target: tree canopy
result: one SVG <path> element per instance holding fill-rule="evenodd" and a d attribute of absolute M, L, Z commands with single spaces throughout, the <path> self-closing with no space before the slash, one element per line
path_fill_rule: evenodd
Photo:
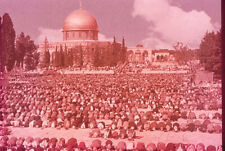
<path fill-rule="evenodd" d="M 13 23 L 9 15 L 10 14 L 5 13 L 3 16 L 2 21 L 0 16 L 0 57 L 1 55 L 0 62 L 0 71 L 4 72 L 6 66 L 7 70 L 7 71 L 11 71 L 16 63 L 17 66 L 23 68 L 25 63 L 27 71 L 28 70 L 30 70 L 35 69 L 39 61 L 39 54 L 40 53 L 36 52 L 36 47 L 33 40 L 30 39 L 30 36 L 26 35 L 22 32 L 17 38 L 15 43 L 16 34 L 13 25 Z"/>
<path fill-rule="evenodd" d="M 39 54 L 36 50 L 36 47 L 33 40 L 31 40 L 29 35 L 25 36 L 25 35 L 22 31 L 21 34 L 17 37 L 16 44 L 16 54 L 15 52 L 16 58 L 16 63 L 18 67 L 24 68 L 24 63 L 25 65 L 26 70 L 32 70 L 36 68 L 39 62 Z"/>
<path fill-rule="evenodd" d="M 15 31 L 13 25 L 13 23 L 9 15 L 10 14 L 5 13 L 3 16 L 3 19 L 2 24 L 0 21 L 0 37 L 1 43 L 0 47 L 1 55 L 1 71 L 4 71 L 5 66 L 6 66 L 8 71 L 10 71 L 12 70 L 15 63 L 16 56 L 15 53 Z"/>
<path fill-rule="evenodd" d="M 179 65 L 183 65 L 187 64 L 190 60 L 194 59 L 195 55 L 195 51 L 190 49 L 186 46 L 182 45 L 184 44 L 180 42 L 177 42 L 177 44 L 173 46 L 176 52 L 175 52 L 174 56 Z"/>
<path fill-rule="evenodd" d="M 0 15 L 0 71 L 1 73 L 4 69 L 3 55 L 2 41 L 2 19 Z"/>
<path fill-rule="evenodd" d="M 222 73 L 221 69 L 222 65 L 222 56 L 221 39 L 221 31 L 217 31 L 219 32 L 207 32 L 201 42 L 199 50 L 197 52 L 198 59 L 199 59 L 201 64 L 202 64 L 205 69 L 206 70 L 214 72 L 217 75 L 221 75 Z"/>

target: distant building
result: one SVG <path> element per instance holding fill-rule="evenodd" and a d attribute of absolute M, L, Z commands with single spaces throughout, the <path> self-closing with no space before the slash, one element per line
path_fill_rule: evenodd
<path fill-rule="evenodd" d="M 173 50 L 163 49 L 157 50 L 153 50 L 150 48 L 146 48 L 139 44 L 135 47 L 131 47 L 127 49 L 128 62 L 138 64 L 156 63 L 165 62 L 171 62 L 175 61 L 174 55 L 175 51 Z"/>
<path fill-rule="evenodd" d="M 81 9 L 73 11 L 66 19 L 65 19 L 63 27 L 63 41 L 55 42 L 48 42 L 47 37 L 49 35 L 46 35 L 46 38 L 43 43 L 39 45 L 38 51 L 41 53 L 41 57 L 40 62 L 43 62 L 44 58 L 44 52 L 49 50 L 50 54 L 50 64 L 52 65 L 55 59 L 55 52 L 59 52 L 62 48 L 63 52 L 71 50 L 73 51 L 74 56 L 82 56 L 82 67 L 93 66 L 94 60 L 94 53 L 97 47 L 101 52 L 103 51 L 107 51 L 107 49 L 111 48 L 112 42 L 108 41 L 99 41 L 98 38 L 98 25 L 96 19 L 90 14 L 86 11 L 80 8 Z M 74 61 L 73 65 L 76 66 L 78 62 L 81 62 L 78 59 L 74 58 L 73 62 Z M 82 54 L 80 53 L 80 49 L 82 50 Z"/>
<path fill-rule="evenodd" d="M 151 48 L 145 48 L 141 45 L 139 44 L 135 47 L 133 47 L 127 48 L 127 56 L 128 62 L 138 64 L 145 64 L 151 62 L 152 62 L 152 52 Z"/>
<path fill-rule="evenodd" d="M 80 9 L 74 11 L 65 19 L 62 32 L 63 32 L 63 41 L 53 42 L 48 42 L 47 37 L 49 35 L 46 35 L 46 38 L 43 43 L 39 45 L 38 50 L 41 53 L 40 58 L 40 62 L 44 62 L 44 55 L 47 50 L 50 54 L 50 66 L 56 64 L 57 60 L 57 53 L 62 51 L 67 53 L 73 56 L 72 61 L 72 66 L 78 66 L 87 67 L 94 66 L 94 63 L 101 59 L 107 61 L 113 57 L 117 58 L 115 63 L 113 62 L 114 65 L 118 63 L 121 56 L 121 51 L 118 49 L 121 48 L 121 44 L 117 42 L 114 46 L 112 41 L 102 41 L 98 40 L 98 34 L 99 30 L 98 28 L 98 24 L 95 18 L 90 14 L 86 11 L 80 8 Z M 165 62 L 169 61 L 174 60 L 172 53 L 172 51 L 168 50 L 153 50 L 150 48 L 146 48 L 139 44 L 135 47 L 127 48 L 127 55 L 127 59 L 129 63 L 142 64 L 148 64 L 154 62 Z M 117 55 L 114 54 L 117 53 Z"/>
<path fill-rule="evenodd" d="M 175 60 L 174 55 L 175 51 L 173 50 L 163 49 L 159 49 L 161 50 L 154 50 L 152 51 L 153 61 L 156 62 L 170 62 Z"/>

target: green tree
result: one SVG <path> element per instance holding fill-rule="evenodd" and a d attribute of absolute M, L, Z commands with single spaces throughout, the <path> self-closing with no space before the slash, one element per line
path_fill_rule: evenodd
<path fill-rule="evenodd" d="M 207 32 L 201 42 L 199 50 L 197 52 L 198 59 L 199 59 L 201 64 L 203 65 L 206 70 L 214 72 L 216 75 L 221 76 L 222 72 L 221 70 L 222 64 L 222 56 L 221 39 L 221 31 L 216 32 L 218 33 L 212 32 Z"/>
<path fill-rule="evenodd" d="M 59 58 L 60 62 L 59 65 L 60 67 L 64 67 L 64 54 L 62 45 L 60 45 L 60 53 L 59 51 L 60 56 L 59 54 L 60 60 Z"/>
<path fill-rule="evenodd" d="M 39 52 L 35 51 L 34 53 L 33 51 L 33 57 L 32 55 L 33 61 L 33 69 L 34 69 L 38 66 L 39 62 L 40 55 Z"/>
<path fill-rule="evenodd" d="M 99 67 L 100 65 L 100 51 L 98 46 L 96 46 L 94 53 L 94 65 L 95 67 Z"/>
<path fill-rule="evenodd" d="M 111 66 L 115 66 L 117 62 L 117 45 L 115 35 L 114 38 L 112 45 L 112 57 Z"/>
<path fill-rule="evenodd" d="M 68 66 L 71 66 L 72 68 L 73 64 L 73 57 L 74 59 L 73 53 L 73 49 L 69 49 L 67 54 L 68 58 Z"/>
<path fill-rule="evenodd" d="M 187 64 L 190 60 L 194 59 L 194 51 L 190 49 L 186 46 L 182 45 L 184 44 L 180 42 L 177 42 L 177 44 L 173 46 L 175 50 L 174 56 L 176 61 L 179 63 L 177 64 L 183 65 Z"/>
<path fill-rule="evenodd" d="M 60 57 L 60 53 L 58 52 L 58 48 L 56 45 L 56 49 L 53 55 L 54 57 L 53 61 L 53 65 L 56 67 L 59 67 L 60 65 L 60 59 L 61 61 Z"/>
<path fill-rule="evenodd" d="M 56 67 L 54 66 L 57 66 L 55 64 L 55 59 L 56 53 L 55 50 L 52 54 L 52 57 L 51 62 L 52 66 Z"/>
<path fill-rule="evenodd" d="M 121 53 L 121 61 L 124 63 L 126 61 L 127 49 L 125 45 L 125 41 L 124 36 L 122 40 Z"/>
<path fill-rule="evenodd" d="M 3 21 L 1 26 L 1 30 L 2 46 L 1 45 L 2 53 L 2 65 L 3 67 L 6 66 L 8 71 L 10 71 L 12 70 L 15 63 L 15 57 L 16 59 L 15 50 L 15 31 L 13 25 L 13 23 L 9 15 L 10 14 L 5 13 L 3 16 Z"/>
<path fill-rule="evenodd" d="M 30 39 L 30 36 L 26 36 L 26 44 L 25 49 L 26 47 L 25 54 L 25 58 L 24 62 L 26 67 L 26 70 L 32 70 L 36 68 L 39 61 L 39 53 L 37 52 L 37 48 L 34 43 L 34 41 Z"/>
<path fill-rule="evenodd" d="M 44 57 L 42 67 L 49 67 L 50 63 L 50 54 L 49 50 L 45 50 L 47 51 L 44 51 Z"/>
<path fill-rule="evenodd" d="M 18 38 L 17 36 L 16 45 L 16 59 L 17 65 L 18 67 L 22 67 L 23 68 L 25 54 L 26 54 L 28 42 L 27 40 L 28 40 L 25 36 L 25 35 L 22 31 L 20 35 L 19 36 Z"/>
<path fill-rule="evenodd" d="M 3 54 L 2 41 L 2 19 L 0 15 L 0 72 L 4 71 L 4 64 L 3 66 L 4 63 L 3 59 L 4 57 L 3 56 L 4 52 Z"/>
<path fill-rule="evenodd" d="M 107 48 L 106 52 L 104 53 L 106 53 L 105 58 L 105 62 L 107 65 L 108 66 L 112 66 L 113 60 L 113 46 L 112 45 L 108 45 Z"/>
<path fill-rule="evenodd" d="M 81 44 L 79 47 L 79 65 L 81 69 L 83 66 L 84 61 L 83 60 L 83 50 Z"/>
<path fill-rule="evenodd" d="M 24 61 L 26 69 L 27 70 L 34 70 L 37 66 L 39 62 L 39 53 L 37 52 L 33 52 L 35 53 L 29 53 L 25 56 Z"/>
<path fill-rule="evenodd" d="M 25 36 L 25 35 L 22 31 L 21 34 L 17 37 L 16 44 L 16 58 L 17 66 L 23 68 L 25 63 L 26 67 L 27 70 L 32 70 L 36 68 L 39 62 L 39 53 L 38 53 L 36 48 L 37 48 L 34 43 L 34 41 L 30 39 L 30 36 Z"/>
<path fill-rule="evenodd" d="M 64 67 L 68 67 L 69 65 L 69 56 L 66 44 L 64 47 Z"/>

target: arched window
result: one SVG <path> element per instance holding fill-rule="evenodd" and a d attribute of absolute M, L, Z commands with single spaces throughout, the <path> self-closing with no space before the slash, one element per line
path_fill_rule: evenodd
<path fill-rule="evenodd" d="M 143 61 L 147 61 L 148 55 L 148 51 L 146 50 L 145 49 L 142 55 L 143 57 Z"/>
<path fill-rule="evenodd" d="M 156 58 L 157 58 L 157 62 L 158 61 L 160 60 L 160 56 L 158 54 Z"/>
<path fill-rule="evenodd" d="M 148 51 L 145 50 L 142 55 L 143 55 L 144 58 L 148 57 Z"/>
<path fill-rule="evenodd" d="M 128 50 L 128 61 L 131 62 L 133 61 L 133 54 L 134 54 L 132 50 Z"/>
<path fill-rule="evenodd" d="M 142 60 L 141 51 L 139 50 L 138 49 L 135 53 L 135 61 L 137 62 L 141 62 Z"/>

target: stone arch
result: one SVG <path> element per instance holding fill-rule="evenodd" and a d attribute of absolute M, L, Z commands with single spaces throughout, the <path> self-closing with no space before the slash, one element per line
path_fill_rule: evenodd
<path fill-rule="evenodd" d="M 160 55 L 157 55 L 156 58 L 157 61 L 161 60 L 160 59 Z"/>
<path fill-rule="evenodd" d="M 147 61 L 148 59 L 148 57 L 149 55 L 147 50 L 144 50 L 142 54 L 143 60 L 143 61 Z"/>
<path fill-rule="evenodd" d="M 143 56 L 147 56 L 148 58 L 148 54 L 149 55 L 147 50 L 144 50 L 143 52 Z"/>
<path fill-rule="evenodd" d="M 134 53 L 133 50 L 128 50 L 127 57 L 128 55 L 128 61 L 130 62 L 134 61 L 133 60 Z"/>
<path fill-rule="evenodd" d="M 143 61 L 142 58 L 143 60 L 142 55 L 142 54 L 140 50 L 136 50 L 138 51 L 135 51 L 135 62 L 138 63 Z"/>
<path fill-rule="evenodd" d="M 140 50 L 136 50 L 135 53 L 136 54 L 141 54 L 141 51 Z"/>
<path fill-rule="evenodd" d="M 134 54 L 133 50 L 128 50 L 128 55 L 133 55 Z"/>

